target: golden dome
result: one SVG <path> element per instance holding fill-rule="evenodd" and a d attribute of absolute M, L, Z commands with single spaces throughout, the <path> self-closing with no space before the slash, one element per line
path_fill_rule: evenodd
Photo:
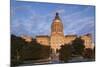
<path fill-rule="evenodd" d="M 63 25 L 60 18 L 58 13 L 56 13 L 56 15 L 51 26 L 51 32 L 57 32 L 55 33 L 63 32 Z"/>

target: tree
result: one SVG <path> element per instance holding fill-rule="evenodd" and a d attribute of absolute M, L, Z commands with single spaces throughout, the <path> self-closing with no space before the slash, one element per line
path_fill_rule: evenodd
<path fill-rule="evenodd" d="M 60 47 L 62 48 L 59 50 L 60 55 L 59 53 L 59 59 L 62 61 L 67 62 L 70 58 L 72 54 L 72 46 L 68 44 L 66 44 Z"/>
<path fill-rule="evenodd" d="M 85 47 L 84 45 L 84 41 L 79 37 L 80 38 L 76 38 L 72 43 L 73 49 L 73 51 L 74 49 L 73 54 L 78 55 L 82 55 Z"/>
<path fill-rule="evenodd" d="M 94 53 L 95 54 L 93 49 L 89 48 L 86 48 L 84 51 L 83 57 L 89 59 L 95 59 Z"/>
<path fill-rule="evenodd" d="M 12 64 L 10 65 L 16 65 L 20 64 L 21 61 L 22 63 L 21 54 L 22 48 L 25 43 L 24 40 L 19 37 L 15 36 L 16 35 L 11 35 L 11 62 Z"/>
<path fill-rule="evenodd" d="M 50 53 L 50 47 L 48 46 L 44 46 L 38 43 L 37 43 L 35 39 L 33 39 L 32 42 L 28 43 L 24 46 L 22 51 L 23 55 L 23 59 L 26 60 L 36 60 L 48 58 Z"/>
<path fill-rule="evenodd" d="M 51 50 L 50 46 L 45 46 L 38 43 L 37 43 L 36 39 L 32 39 L 32 42 L 27 42 L 23 39 L 20 37 L 13 35 L 11 35 L 11 62 L 12 64 L 11 65 L 13 66 L 21 64 L 25 59 L 25 61 L 28 60 L 36 60 L 49 58 L 50 54 L 50 48 Z"/>

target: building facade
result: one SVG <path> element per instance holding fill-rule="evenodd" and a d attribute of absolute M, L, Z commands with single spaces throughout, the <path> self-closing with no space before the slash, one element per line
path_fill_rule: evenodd
<path fill-rule="evenodd" d="M 51 46 L 51 47 L 56 53 L 56 50 L 61 48 L 61 45 L 72 43 L 73 39 L 74 41 L 76 37 L 77 39 L 77 35 L 64 35 L 63 29 L 64 31 L 63 26 L 63 24 L 60 18 L 58 13 L 56 13 L 56 15 L 54 19 L 53 20 L 53 21 L 51 25 L 51 34 L 49 36 L 45 35 L 36 36 L 36 38 L 37 42 L 43 45 L 49 46 L 47 45 Z M 85 35 L 81 36 L 81 39 L 84 40 L 85 49 L 86 48 L 92 48 L 92 36 L 88 34 L 89 35 Z"/>
<path fill-rule="evenodd" d="M 75 40 L 77 37 L 77 35 L 64 35 L 63 29 L 64 31 L 63 26 L 63 24 L 60 18 L 58 13 L 57 12 L 55 18 L 54 18 L 52 23 L 51 26 L 51 33 L 48 37 L 48 35 L 42 35 L 36 36 L 36 41 L 42 45 L 49 46 L 51 46 L 52 50 L 54 50 L 55 53 L 57 49 L 58 51 L 61 47 L 61 45 L 67 44 L 71 44 L 73 40 Z M 90 34 L 85 34 L 87 35 L 80 36 L 82 40 L 84 40 L 85 49 L 86 48 L 93 48 L 92 37 Z M 32 37 L 26 36 L 20 36 L 24 39 L 26 40 L 24 41 L 31 42 L 32 41 Z"/>

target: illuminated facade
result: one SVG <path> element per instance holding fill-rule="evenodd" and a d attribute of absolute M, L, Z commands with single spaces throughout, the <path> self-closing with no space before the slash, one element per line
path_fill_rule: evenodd
<path fill-rule="evenodd" d="M 84 41 L 85 48 L 93 48 L 94 45 L 92 43 L 92 35 L 88 34 L 87 34 L 83 36 L 81 36 L 82 41 L 83 39 Z"/>

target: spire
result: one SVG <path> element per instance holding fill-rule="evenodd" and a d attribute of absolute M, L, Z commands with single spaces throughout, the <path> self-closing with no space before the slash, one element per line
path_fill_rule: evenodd
<path fill-rule="evenodd" d="M 56 14 L 55 19 L 59 19 L 60 21 L 59 13 L 57 11 Z"/>

